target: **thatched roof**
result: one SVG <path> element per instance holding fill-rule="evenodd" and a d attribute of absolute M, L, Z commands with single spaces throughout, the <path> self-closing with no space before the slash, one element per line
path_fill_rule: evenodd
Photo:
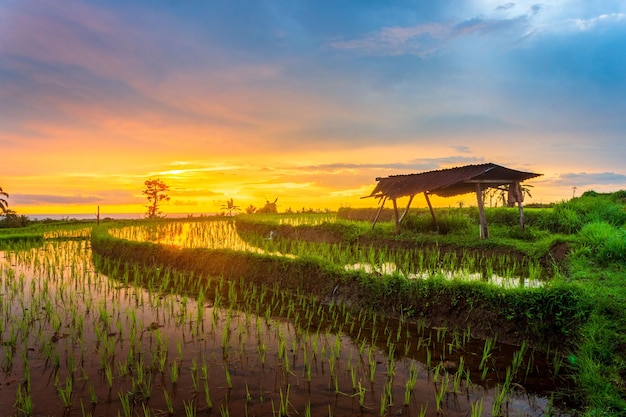
<path fill-rule="evenodd" d="M 496 187 L 533 178 L 542 175 L 534 173 L 519 171 L 491 163 L 471 165 L 446 169 L 430 171 L 416 174 L 398 175 L 375 179 L 379 182 L 372 193 L 364 198 L 371 197 L 395 199 L 401 197 L 415 195 L 422 192 L 447 197 L 475 192 L 477 182 L 491 187 Z"/>

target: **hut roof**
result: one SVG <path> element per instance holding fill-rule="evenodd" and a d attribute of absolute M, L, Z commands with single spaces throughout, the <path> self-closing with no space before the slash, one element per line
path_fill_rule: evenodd
<path fill-rule="evenodd" d="M 496 187 L 540 176 L 541 174 L 519 171 L 491 163 L 486 163 L 431 171 L 414 174 L 389 176 L 375 179 L 379 182 L 372 193 L 364 198 L 371 197 L 396 199 L 401 197 L 414 195 L 422 192 L 447 197 L 464 194 L 476 191 L 476 183 L 486 184 L 490 187 Z"/>

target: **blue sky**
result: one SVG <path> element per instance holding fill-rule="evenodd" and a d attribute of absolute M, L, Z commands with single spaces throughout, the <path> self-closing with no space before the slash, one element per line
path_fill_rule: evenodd
<path fill-rule="evenodd" d="M 213 211 L 228 198 L 257 206 L 277 196 L 283 207 L 357 205 L 374 186 L 376 177 L 486 162 L 545 174 L 534 181 L 533 202 L 557 201 L 571 197 L 573 188 L 607 191 L 626 189 L 626 52 L 626 3 L 622 1 L 553 1 L 537 2 L 457 1 L 420 2 L 342 1 L 114 1 L 102 2 L 7 0 L 0 2 L 0 147 L 4 156 L 0 185 L 10 193 L 10 207 L 22 212 L 77 210 L 100 204 L 124 211 L 140 207 L 143 180 L 157 175 L 170 181 L 180 211 Z"/>

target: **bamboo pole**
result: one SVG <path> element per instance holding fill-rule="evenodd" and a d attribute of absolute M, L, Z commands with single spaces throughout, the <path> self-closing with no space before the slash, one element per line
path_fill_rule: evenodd
<path fill-rule="evenodd" d="M 484 203 L 482 193 L 482 186 L 479 182 L 476 185 L 476 193 L 478 205 L 479 212 L 480 226 L 480 239 L 488 239 L 488 230 L 484 208 Z"/>
<path fill-rule="evenodd" d="M 387 198 L 385 195 L 382 200 L 381 205 L 373 221 L 372 226 L 372 230 L 374 229 L 375 225 L 377 222 L 382 211 Z"/>
<path fill-rule="evenodd" d="M 425 198 L 427 203 L 433 220 L 433 224 L 434 224 L 436 230 L 438 230 L 438 226 L 434 210 L 433 208 L 427 191 L 425 191 L 424 194 Z"/>
<path fill-rule="evenodd" d="M 396 230 L 399 230 L 400 222 L 397 204 L 397 201 L 394 197 L 392 200 L 394 211 L 396 227 Z"/>
<path fill-rule="evenodd" d="M 411 204 L 413 200 L 414 196 L 414 193 L 412 196 L 411 194 L 407 205 L 406 208 L 400 218 L 399 221 L 401 223 L 408 212 Z"/>

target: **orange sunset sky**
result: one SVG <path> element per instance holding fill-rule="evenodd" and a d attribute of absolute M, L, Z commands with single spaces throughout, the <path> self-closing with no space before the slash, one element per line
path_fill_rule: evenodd
<path fill-rule="evenodd" d="M 89 1 L 8 0 L 0 3 L 0 187 L 9 194 L 9 207 L 19 214 L 58 214 L 95 213 L 98 205 L 104 214 L 145 212 L 144 180 L 158 177 L 170 186 L 171 201 L 162 207 L 164 213 L 213 213 L 231 198 L 242 208 L 278 198 L 278 210 L 376 206 L 377 200 L 359 198 L 372 192 L 378 177 L 488 162 L 544 175 L 526 183 L 533 186 L 531 202 L 559 202 L 590 189 L 600 192 L 626 189 L 626 31 L 626 3 L 619 1 L 590 2 L 581 0 L 499 2 L 486 0 L 422 2 L 302 1 L 295 0 L 257 1 Z M 461 199 L 475 206 L 474 195 L 433 200 L 439 206 L 456 206 Z M 413 206 L 426 206 L 422 197 Z"/>

